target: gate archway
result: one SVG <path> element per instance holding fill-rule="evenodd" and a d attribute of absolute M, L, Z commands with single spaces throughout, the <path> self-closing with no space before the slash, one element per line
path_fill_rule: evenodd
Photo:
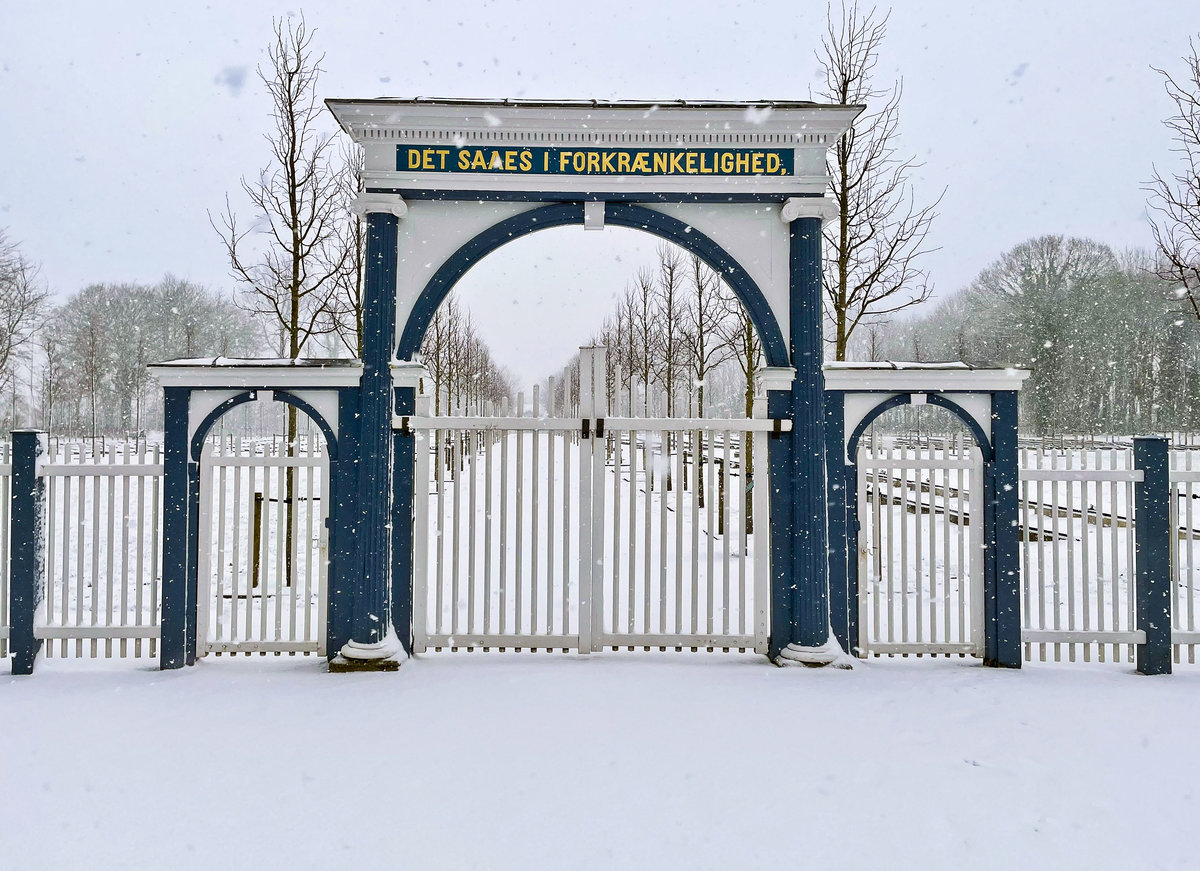
<path fill-rule="evenodd" d="M 471 261 L 511 238 L 545 222 L 578 223 L 594 230 L 609 222 L 638 227 L 679 242 L 728 275 L 764 338 L 771 362 L 766 416 L 780 423 L 767 451 L 773 483 L 770 494 L 770 624 L 767 654 L 776 660 L 785 649 L 814 662 L 830 662 L 825 516 L 821 300 L 821 225 L 833 207 L 826 198 L 825 152 L 862 108 L 799 103 L 411 100 L 327 100 L 342 127 L 366 152 L 358 209 L 368 220 L 364 318 L 363 455 L 359 488 L 365 494 L 361 592 L 365 613 L 380 613 L 391 599 L 392 625 L 410 651 L 412 618 L 414 445 L 412 431 L 396 423 L 415 416 L 419 374 L 407 369 L 435 305 Z M 355 643 L 380 644 L 386 629 L 366 622 L 355 628 Z M 384 536 L 391 523 L 390 565 Z"/>

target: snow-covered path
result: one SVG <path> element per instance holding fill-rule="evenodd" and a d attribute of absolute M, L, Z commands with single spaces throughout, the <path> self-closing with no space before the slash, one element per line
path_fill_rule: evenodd
<path fill-rule="evenodd" d="M 1119 665 L 1037 665 L 1018 672 L 991 671 L 960 661 L 872 661 L 849 672 L 774 669 L 754 655 L 602 654 L 591 656 L 446 654 L 406 663 L 398 675 L 324 675 L 314 659 L 223 659 L 171 674 L 106 662 L 43 661 L 35 678 L 0 678 L 0 865 L 62 869 L 154 868 L 711 869 L 797 868 L 1056 869 L 1196 868 L 1200 861 L 1200 835 L 1196 834 L 1200 770 L 1195 738 L 1200 705 L 1200 669 L 1185 667 L 1172 677 L 1144 678 Z"/>

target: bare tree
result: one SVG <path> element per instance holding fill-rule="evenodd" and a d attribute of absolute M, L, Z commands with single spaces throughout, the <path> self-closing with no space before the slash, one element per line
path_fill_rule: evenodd
<path fill-rule="evenodd" d="M 336 224 L 334 242 L 342 267 L 336 274 L 334 280 L 335 292 L 331 295 L 327 309 L 333 331 L 346 349 L 357 358 L 362 358 L 365 244 L 364 224 L 354 214 L 347 214 L 345 219 Z M 345 142 L 342 147 L 338 181 L 343 202 L 349 204 L 359 191 L 361 174 L 364 164 L 363 149 L 356 144 Z"/>
<path fill-rule="evenodd" d="M 1155 67 L 1164 80 L 1164 87 L 1177 112 L 1163 122 L 1173 134 L 1174 152 L 1181 156 L 1183 167 L 1165 176 L 1155 166 L 1150 184 L 1153 234 L 1161 261 L 1155 270 L 1160 277 L 1178 286 L 1175 291 L 1190 312 L 1200 320 L 1200 53 L 1194 40 L 1189 40 L 1190 53 L 1184 57 L 1185 71 L 1180 77 Z"/>
<path fill-rule="evenodd" d="M 690 259 L 691 301 L 687 307 L 688 327 L 686 333 L 689 346 L 688 361 L 696 386 L 697 402 L 697 416 L 705 417 L 705 388 L 708 375 L 735 352 L 729 341 L 723 341 L 720 332 L 722 325 L 732 315 L 728 298 L 732 296 L 720 277 L 697 256 L 693 254 Z"/>
<path fill-rule="evenodd" d="M 684 258 L 676 246 L 664 243 L 657 247 L 658 273 L 654 285 L 655 319 L 656 327 L 652 333 L 655 377 L 664 387 L 666 398 L 666 415 L 670 417 L 676 414 L 675 399 L 680 379 L 686 369 L 686 357 L 688 349 L 685 332 L 686 305 L 684 285 Z"/>
<path fill-rule="evenodd" d="M 0 389 L 15 381 L 17 361 L 32 342 L 47 299 L 47 292 L 39 277 L 39 269 L 23 254 L 15 241 L 10 241 L 4 231 L 0 229 Z M 17 412 L 15 397 L 11 423 L 16 426 Z"/>
<path fill-rule="evenodd" d="M 327 310 L 344 265 L 346 250 L 340 243 L 339 228 L 347 212 L 342 177 L 332 163 L 333 134 L 320 130 L 320 109 L 316 93 L 323 55 L 316 56 L 312 48 L 313 35 L 302 18 L 274 21 L 274 39 L 268 50 L 269 64 L 257 71 L 271 98 L 273 127 L 265 136 L 271 151 L 271 162 L 252 180 L 243 178 L 240 186 L 255 210 L 256 220 L 250 229 L 242 230 L 228 202 L 219 227 L 213 222 L 226 248 L 234 278 L 244 287 L 243 303 L 253 312 L 278 323 L 286 339 L 286 357 L 297 359 L 310 338 L 334 330 Z M 253 234 L 267 237 L 265 247 L 257 248 L 247 239 Z"/>
<path fill-rule="evenodd" d="M 752 418 L 757 371 L 763 366 L 763 353 L 761 340 L 747 311 L 732 292 L 723 296 L 727 314 L 720 320 L 717 331 L 721 341 L 731 352 L 731 357 L 742 371 L 745 380 L 744 397 L 744 411 L 747 418 Z M 745 481 L 753 482 L 754 466 L 753 440 L 748 438 L 746 442 L 746 454 L 744 462 Z M 744 506 L 747 533 L 753 533 L 753 501 L 749 483 L 745 489 Z"/>
<path fill-rule="evenodd" d="M 271 98 L 273 127 L 265 136 L 271 151 L 271 162 L 252 180 L 242 179 L 241 186 L 257 214 L 251 229 L 241 229 L 227 198 L 220 228 L 210 219 L 225 245 L 234 277 L 244 288 L 243 301 L 249 310 L 279 324 L 288 359 L 297 359 L 310 338 L 334 330 L 329 308 L 347 253 L 337 232 L 347 213 L 342 182 L 331 160 L 333 135 L 320 129 L 321 108 L 316 94 L 323 56 L 313 53 L 313 35 L 302 17 L 273 21 L 274 38 L 268 49 L 268 64 L 257 71 Z M 289 467 L 286 479 L 287 528 L 286 557 L 288 584 L 292 578 L 295 470 Z M 289 456 L 294 452 L 297 433 L 296 408 L 287 406 L 287 441 Z M 250 234 L 266 235 L 267 245 L 259 249 L 247 242 Z"/>
<path fill-rule="evenodd" d="M 919 165 L 913 158 L 900 156 L 897 145 L 902 82 L 880 88 L 874 80 L 879 48 L 886 34 L 888 15 L 879 16 L 874 9 L 863 13 L 854 1 L 840 6 L 836 18 L 831 7 L 827 31 L 817 56 L 826 76 L 818 96 L 835 104 L 879 106 L 862 113 L 829 153 L 828 164 L 832 194 L 840 214 L 826 225 L 824 233 L 826 256 L 825 280 L 826 312 L 832 322 L 835 359 L 845 360 L 848 340 L 864 318 L 885 316 L 925 301 L 931 292 L 927 274 L 919 266 L 921 256 L 930 251 L 925 241 L 941 195 L 930 205 L 918 207 L 908 178 Z"/>

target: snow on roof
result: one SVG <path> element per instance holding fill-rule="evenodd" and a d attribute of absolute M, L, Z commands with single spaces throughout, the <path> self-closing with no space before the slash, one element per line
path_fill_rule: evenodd
<path fill-rule="evenodd" d="M 437 105 L 499 107 L 624 109 L 681 108 L 706 109 L 739 109 L 768 107 L 774 109 L 800 109 L 834 107 L 847 108 L 841 104 L 827 104 L 808 101 L 784 100 L 751 100 L 747 101 L 674 99 L 662 100 L 625 99 L 619 100 L 593 99 L 540 99 L 429 97 L 417 97 L 413 98 L 379 97 L 366 99 L 330 98 L 325 101 L 329 104 L 373 102 L 401 105 Z"/>

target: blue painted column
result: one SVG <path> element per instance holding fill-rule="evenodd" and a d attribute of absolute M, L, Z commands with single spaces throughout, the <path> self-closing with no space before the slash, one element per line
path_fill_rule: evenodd
<path fill-rule="evenodd" d="M 398 216 L 378 211 L 367 214 L 367 240 L 363 322 L 363 370 L 360 393 L 361 405 L 360 413 L 361 431 L 358 489 L 360 505 L 360 524 L 358 538 L 359 574 L 352 612 L 350 645 L 377 645 L 384 641 L 388 628 L 388 525 L 390 521 L 392 390 L 390 366 L 394 347 L 397 264 Z"/>
<path fill-rule="evenodd" d="M 1136 646 L 1136 671 L 1146 675 L 1170 674 L 1172 670 L 1172 652 L 1171 553 L 1174 534 L 1170 518 L 1171 487 L 1169 479 L 1169 441 L 1161 437 L 1140 437 L 1134 439 L 1134 467 L 1143 472 L 1143 481 L 1135 484 L 1135 596 L 1136 628 L 1145 632 L 1146 642 Z"/>
<path fill-rule="evenodd" d="M 844 649 L 851 650 L 851 620 L 856 611 L 851 587 L 849 566 L 852 560 L 850 544 L 847 505 L 849 495 L 846 487 L 845 436 L 844 410 L 845 396 L 844 391 L 826 391 L 825 397 L 826 479 L 827 483 L 828 553 L 830 604 L 830 621 L 835 636 Z"/>
<path fill-rule="evenodd" d="M 331 468 L 331 511 L 328 519 L 329 541 L 328 597 L 326 635 L 326 656 L 332 659 L 350 639 L 355 595 L 357 589 L 361 557 L 357 547 L 361 514 L 358 493 L 360 442 L 360 418 L 359 387 L 338 389 L 338 451 Z"/>
<path fill-rule="evenodd" d="M 37 475 L 37 459 L 46 453 L 46 433 L 34 430 L 12 431 L 11 495 L 9 572 L 11 673 L 15 675 L 31 675 L 43 640 L 35 638 L 34 629 L 37 610 L 45 595 L 45 480 Z"/>
<path fill-rule="evenodd" d="M 991 394 L 992 414 L 992 455 L 984 462 L 984 533 L 985 543 L 984 566 L 984 664 L 993 667 L 1021 668 L 1022 661 L 1019 544 L 1019 494 L 1017 434 L 1018 428 L 1018 405 L 1016 391 L 999 391 Z"/>
<path fill-rule="evenodd" d="M 792 391 L 793 430 L 791 436 L 794 459 L 792 585 L 791 594 L 792 628 L 790 642 L 803 648 L 821 647 L 828 641 L 830 625 L 826 502 L 825 406 L 823 371 L 821 217 L 800 216 L 790 223 L 790 326 L 792 363 L 797 372 Z"/>
<path fill-rule="evenodd" d="M 413 543 L 415 456 L 415 435 L 410 430 L 395 430 L 393 434 L 392 559 L 391 617 L 393 626 L 406 652 L 411 655 L 413 635 L 412 618 L 413 584 Z M 395 389 L 395 411 L 398 416 L 412 416 L 416 410 L 416 387 L 398 385 Z"/>
<path fill-rule="evenodd" d="M 159 657 L 161 669 L 181 668 L 187 663 L 189 608 L 194 609 L 188 602 L 190 556 L 189 539 L 191 504 L 188 446 L 188 424 L 189 388 L 167 387 L 164 391 L 164 451 L 162 573 Z"/>

